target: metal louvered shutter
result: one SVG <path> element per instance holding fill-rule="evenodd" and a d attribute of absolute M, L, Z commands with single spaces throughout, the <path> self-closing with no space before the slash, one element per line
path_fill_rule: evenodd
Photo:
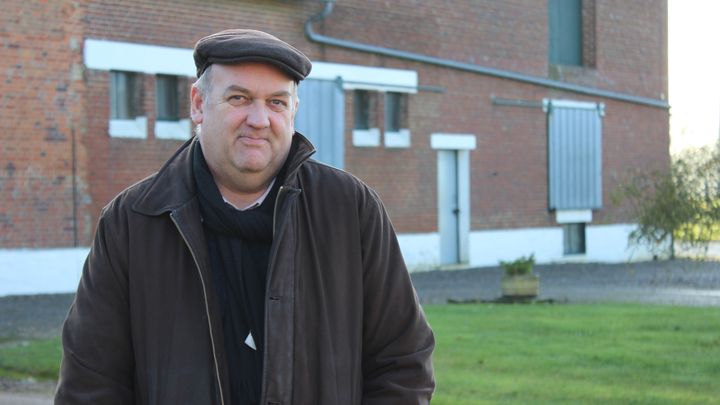
<path fill-rule="evenodd" d="M 338 168 L 343 168 L 344 162 L 344 93 L 339 82 L 337 81 L 306 79 L 300 85 L 298 89 L 298 96 L 300 100 L 299 108 L 295 118 L 295 128 L 309 139 L 315 146 L 317 151 L 313 157 L 317 160 Z"/>
<path fill-rule="evenodd" d="M 604 105 L 600 103 L 593 103 L 558 100 L 546 100 L 544 104 L 547 112 L 548 132 L 548 157 L 549 209 L 598 209 L 602 207 L 602 117 L 604 113 Z"/>

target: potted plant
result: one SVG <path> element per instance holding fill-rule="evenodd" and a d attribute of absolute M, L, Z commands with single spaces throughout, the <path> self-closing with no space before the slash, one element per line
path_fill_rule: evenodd
<path fill-rule="evenodd" d="M 523 256 L 512 261 L 499 261 L 504 270 L 504 275 L 501 286 L 503 297 L 513 299 L 530 299 L 538 296 L 539 286 L 539 277 L 532 272 L 535 261 L 534 254 L 527 256 Z"/>

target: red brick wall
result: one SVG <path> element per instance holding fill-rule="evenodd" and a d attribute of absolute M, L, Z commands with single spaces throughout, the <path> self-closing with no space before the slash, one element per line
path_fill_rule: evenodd
<path fill-rule="evenodd" d="M 0 247 L 43 247 L 72 246 L 75 242 L 74 226 L 85 227 L 87 223 L 85 202 L 87 194 L 86 183 L 82 180 L 84 153 L 80 148 L 76 148 L 78 167 L 75 185 L 78 193 L 73 194 L 73 140 L 82 136 L 83 128 L 81 101 L 83 91 L 81 50 L 83 37 L 80 22 L 81 10 L 75 2 L 58 0 L 53 2 L 15 1 L 4 1 L 0 21 L 0 130 L 2 138 L 0 148 Z M 74 210 L 74 200 L 78 206 Z"/>
<path fill-rule="evenodd" d="M 610 198 L 618 174 L 634 167 L 664 167 L 668 161 L 669 128 L 666 110 L 592 97 L 380 56 L 327 47 L 322 54 L 329 60 L 417 70 L 420 84 L 444 87 L 444 94 L 422 92 L 409 98 L 412 147 L 411 151 L 347 148 L 347 168 L 376 188 L 385 201 L 397 227 L 404 232 L 424 232 L 437 230 L 436 171 L 436 152 L 430 149 L 430 135 L 435 132 L 476 134 L 479 147 L 471 153 L 471 229 L 481 229 L 555 225 L 554 216 L 547 208 L 547 148 L 546 117 L 542 110 L 492 105 L 491 96 L 540 102 L 543 98 L 558 98 L 605 103 L 603 166 L 604 209 L 595 214 L 595 223 L 627 221 L 629 216 L 612 206 Z M 665 2 L 641 1 L 631 4 L 598 0 L 584 2 L 584 17 L 593 23 L 585 37 L 588 67 L 549 67 L 547 60 L 547 10 L 534 1 L 500 2 L 390 2 L 368 0 L 363 2 L 338 2 L 333 13 L 325 23 L 316 25 L 316 30 L 330 36 L 466 62 L 652 98 L 664 99 L 667 92 L 667 38 L 663 28 L 668 24 Z M 351 138 L 346 134 L 346 145 L 351 145 Z"/>
<path fill-rule="evenodd" d="M 412 141 L 411 149 L 361 148 L 352 147 L 352 92 L 346 94 L 345 168 L 367 181 L 383 198 L 395 225 L 402 232 L 431 232 L 437 230 L 437 152 L 430 148 L 431 133 L 475 133 L 479 146 L 471 154 L 471 193 L 472 229 L 553 225 L 553 216 L 547 210 L 547 162 L 545 116 L 542 110 L 492 105 L 491 96 L 536 101 L 546 97 L 605 102 L 607 115 L 604 119 L 603 169 L 605 209 L 595 215 L 596 222 L 619 222 L 627 219 L 622 212 L 610 206 L 609 196 L 616 176 L 631 167 L 661 167 L 668 162 L 668 114 L 666 110 L 551 90 L 533 85 L 310 43 L 302 33 L 306 18 L 322 10 L 321 2 L 284 0 L 224 1 L 63 1 L 47 2 L 35 1 L 11 1 L 0 19 L 1 70 L 5 72 L 0 117 L 4 140 L 0 165 L 0 247 L 35 246 L 66 246 L 73 243 L 71 129 L 76 128 L 78 227 L 81 245 L 89 242 L 99 209 L 122 189 L 158 169 L 180 142 L 154 139 L 154 76 L 143 76 L 144 105 L 148 120 L 147 140 L 110 138 L 108 134 L 108 73 L 82 69 L 82 39 L 91 38 L 189 48 L 202 36 L 231 26 L 266 30 L 293 44 L 315 60 L 417 70 L 420 84 L 443 87 L 444 93 L 421 92 L 408 98 L 408 120 Z M 335 3 L 335 10 L 325 22 L 315 24 L 315 30 L 326 35 L 454 60 L 653 98 L 664 98 L 667 92 L 667 9 L 664 1 L 585 0 L 584 14 L 594 14 L 594 34 L 583 39 L 594 43 L 594 65 L 583 67 L 550 69 L 547 60 L 547 10 L 543 3 L 532 0 L 484 1 L 346 0 Z M 377 107 L 382 120 L 382 100 Z"/>

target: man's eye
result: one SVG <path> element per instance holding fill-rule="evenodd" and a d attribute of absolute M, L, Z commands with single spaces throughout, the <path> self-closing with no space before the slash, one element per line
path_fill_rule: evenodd
<path fill-rule="evenodd" d="M 240 103 L 247 101 L 247 97 L 243 95 L 233 95 L 228 98 L 228 101 L 235 104 Z"/>
<path fill-rule="evenodd" d="M 271 99 L 271 104 L 275 105 L 276 106 L 287 106 L 287 104 L 285 101 L 277 99 L 273 99 L 272 101 Z"/>

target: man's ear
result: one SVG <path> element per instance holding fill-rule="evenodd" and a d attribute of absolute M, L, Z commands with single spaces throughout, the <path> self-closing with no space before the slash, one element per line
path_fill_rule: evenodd
<path fill-rule="evenodd" d="M 299 98 L 295 97 L 294 100 L 293 118 L 293 120 L 297 113 L 299 105 Z"/>
<path fill-rule="evenodd" d="M 203 104 L 204 100 L 204 96 L 200 90 L 197 87 L 193 86 L 191 88 L 191 108 L 190 115 L 193 123 L 197 125 L 203 122 L 204 115 Z"/>

